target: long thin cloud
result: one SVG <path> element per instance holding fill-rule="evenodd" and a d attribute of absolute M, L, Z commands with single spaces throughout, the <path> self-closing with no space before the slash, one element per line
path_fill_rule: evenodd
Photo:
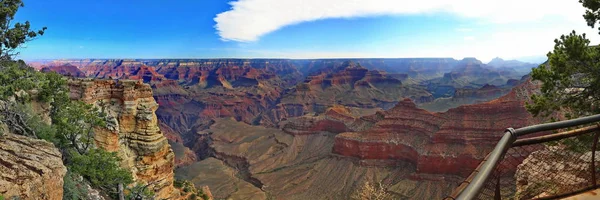
<path fill-rule="evenodd" d="M 262 36 L 290 25 L 330 18 L 345 18 L 386 15 L 399 15 L 433 13 L 448 13 L 493 23 L 508 23 L 539 20 L 548 16 L 554 16 L 574 20 L 582 21 L 583 7 L 575 0 L 449 0 L 432 0 L 426 1 L 404 0 L 238 0 L 230 2 L 231 10 L 219 14 L 213 19 L 216 23 L 215 28 L 221 39 L 227 41 L 250 42 L 259 40 Z"/>

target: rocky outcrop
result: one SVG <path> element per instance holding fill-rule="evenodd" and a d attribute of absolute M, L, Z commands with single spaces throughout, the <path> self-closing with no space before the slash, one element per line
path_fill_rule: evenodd
<path fill-rule="evenodd" d="M 61 65 L 55 66 L 45 67 L 40 70 L 40 71 L 44 72 L 48 72 L 53 71 L 59 74 L 72 77 L 80 77 L 78 78 L 84 77 L 86 76 L 84 72 L 83 72 L 75 66 L 74 66 L 70 64 L 64 64 L 66 65 Z"/>
<path fill-rule="evenodd" d="M 63 178 L 67 171 L 66 167 L 62 164 L 62 156 L 58 149 L 52 144 L 46 141 L 11 134 L 4 132 L 0 139 L 0 193 L 4 198 L 11 199 L 18 196 L 18 199 L 33 200 L 43 199 L 48 200 L 61 200 L 63 195 Z"/>
<path fill-rule="evenodd" d="M 324 68 L 309 75 L 303 83 L 296 85 L 296 87 L 286 91 L 278 105 L 271 112 L 269 116 L 275 121 L 284 118 L 297 117 L 301 116 L 305 113 L 324 113 L 326 109 L 337 104 L 350 107 L 363 108 L 382 108 L 387 109 L 392 107 L 395 103 L 404 98 L 410 98 L 420 102 L 427 102 L 433 100 L 433 96 L 423 89 L 407 85 L 403 85 L 401 81 L 388 75 L 384 72 L 376 70 L 370 70 L 353 61 L 348 61 L 331 68 Z"/>
<path fill-rule="evenodd" d="M 515 181 L 516 187 L 515 197 L 518 199 L 529 199 L 545 197 L 572 192 L 579 189 L 588 187 L 592 182 L 591 172 L 596 170 L 590 170 L 592 159 L 592 152 L 578 152 L 563 145 L 559 145 L 538 147 L 541 150 L 534 151 L 525 158 L 521 158 L 522 162 L 517 167 L 513 181 Z M 600 160 L 597 156 L 599 152 L 597 150 L 594 162 L 598 163 Z"/>
<path fill-rule="evenodd" d="M 180 195 L 173 186 L 174 153 L 158 126 L 158 122 L 155 112 L 158 106 L 153 97 L 150 86 L 139 81 L 88 80 L 69 81 L 71 99 L 81 100 L 99 107 L 108 114 L 107 128 L 100 128 L 96 130 L 95 139 L 97 146 L 112 152 L 117 152 L 122 159 L 122 166 L 132 171 L 134 179 L 144 183 L 152 183 L 152 187 L 156 194 L 157 198 L 176 198 Z"/>
<path fill-rule="evenodd" d="M 338 133 L 350 131 L 350 129 L 342 122 L 335 120 L 328 119 L 321 117 L 317 117 L 306 116 L 288 120 L 283 126 L 282 130 L 287 133 L 294 135 L 304 135 L 317 133 L 323 131 L 334 133 Z"/>
<path fill-rule="evenodd" d="M 336 134 L 339 133 L 358 130 L 355 124 L 355 120 L 362 116 L 369 115 L 382 110 L 380 109 L 368 109 L 354 108 L 337 105 L 332 106 L 334 107 L 329 108 L 321 115 L 308 114 L 300 117 L 295 117 L 283 120 L 278 124 L 284 132 L 293 135 L 304 135 L 315 134 L 323 132 L 327 132 Z"/>
<path fill-rule="evenodd" d="M 506 84 L 509 79 L 516 79 L 530 72 L 519 72 L 510 67 L 500 68 L 495 68 L 484 64 L 480 61 L 474 58 L 466 58 L 457 63 L 456 67 L 450 72 L 444 74 L 442 78 L 429 80 L 429 88 L 434 88 L 444 86 L 451 86 L 455 88 L 466 88 L 464 87 L 478 88 L 487 84 L 492 85 L 501 86 Z"/>
<path fill-rule="evenodd" d="M 539 122 L 530 115 L 524 107 L 524 103 L 532 93 L 539 89 L 539 85 L 527 81 L 504 96 L 496 100 L 485 103 L 458 107 L 443 113 L 432 113 L 418 108 L 411 100 L 407 99 L 397 104 L 396 107 L 368 118 L 364 117 L 357 120 L 355 124 L 370 124 L 371 128 L 362 131 L 342 133 L 336 136 L 333 152 L 341 155 L 354 157 L 364 160 L 401 160 L 416 164 L 418 173 L 435 174 L 453 174 L 465 176 L 470 173 L 493 147 L 498 139 L 502 136 L 505 128 L 526 126 Z"/>
<path fill-rule="evenodd" d="M 455 93 L 453 98 L 466 98 L 487 99 L 494 99 L 499 97 L 507 93 L 512 89 L 507 87 L 501 87 L 487 84 L 477 89 L 456 89 Z"/>

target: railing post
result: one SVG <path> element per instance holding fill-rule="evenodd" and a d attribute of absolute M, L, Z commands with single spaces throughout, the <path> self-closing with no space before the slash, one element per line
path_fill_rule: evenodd
<path fill-rule="evenodd" d="M 496 182 L 496 186 L 495 191 L 494 200 L 501 200 L 500 182 L 500 176 L 498 176 L 496 180 L 497 180 Z"/>
<path fill-rule="evenodd" d="M 592 148 L 591 168 L 592 176 L 592 184 L 595 189 L 597 186 L 596 175 L 595 158 L 595 154 L 599 137 L 599 136 L 598 132 L 595 132 L 594 135 L 593 143 Z"/>

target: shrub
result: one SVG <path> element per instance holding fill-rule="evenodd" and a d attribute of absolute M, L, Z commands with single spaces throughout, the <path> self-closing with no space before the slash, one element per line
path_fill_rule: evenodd
<path fill-rule="evenodd" d="M 382 200 L 391 199 L 391 195 L 387 192 L 387 186 L 383 184 L 380 182 L 376 184 L 375 184 L 368 182 L 364 182 L 363 186 L 352 195 L 352 199 L 363 200 Z"/>
<path fill-rule="evenodd" d="M 120 159 L 115 152 L 107 152 L 101 149 L 91 149 L 87 154 L 82 155 L 72 151 L 73 156 L 71 161 L 68 166 L 72 172 L 77 173 L 89 180 L 92 186 L 105 189 L 113 189 L 117 187 L 119 183 L 126 185 L 133 183 L 133 179 L 131 174 L 128 170 L 124 169 L 119 166 Z"/>
<path fill-rule="evenodd" d="M 85 186 L 85 183 L 82 183 L 83 179 L 80 179 L 79 175 L 75 174 L 70 171 L 68 171 L 63 180 L 64 180 L 63 188 L 64 190 L 63 195 L 63 199 L 65 200 L 80 199 L 87 199 L 88 190 Z"/>

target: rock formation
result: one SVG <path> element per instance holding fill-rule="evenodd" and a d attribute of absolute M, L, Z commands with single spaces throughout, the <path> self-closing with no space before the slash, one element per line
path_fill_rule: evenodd
<path fill-rule="evenodd" d="M 175 198 L 180 195 L 173 187 L 174 154 L 164 135 L 160 131 L 155 113 L 158 105 L 153 98 L 150 86 L 139 81 L 88 80 L 69 81 L 71 99 L 81 100 L 99 107 L 108 114 L 107 128 L 100 128 L 96 130 L 95 139 L 97 146 L 112 152 L 117 152 L 123 160 L 121 165 L 132 171 L 135 180 L 145 183 L 151 183 L 158 198 Z"/>
<path fill-rule="evenodd" d="M 508 180 L 513 181 L 516 186 L 515 197 L 518 199 L 530 199 L 567 193 L 579 189 L 588 187 L 592 182 L 591 171 L 597 170 L 590 170 L 592 159 L 592 152 L 588 151 L 578 152 L 568 148 L 564 145 L 546 146 L 541 147 L 541 146 L 529 147 L 532 149 L 537 148 L 541 150 L 534 151 L 525 158 L 521 158 L 522 163 L 518 165 L 513 178 Z M 595 161 L 597 164 L 600 160 L 596 154 Z"/>
<path fill-rule="evenodd" d="M 336 136 L 333 152 L 341 155 L 354 157 L 364 160 L 400 160 L 416 164 L 418 173 L 433 174 L 454 174 L 464 176 L 470 173 L 493 147 L 498 139 L 503 135 L 504 129 L 511 127 L 516 128 L 533 124 L 540 121 L 533 118 L 524 107 L 524 103 L 532 93 L 539 89 L 539 85 L 526 81 L 506 95 L 496 100 L 480 104 L 461 106 L 442 113 L 433 113 L 417 108 L 415 104 L 408 99 L 404 100 L 388 111 L 380 112 L 370 117 L 363 117 L 355 123 L 366 124 L 370 123 L 372 127 L 362 131 L 342 133 Z"/>
<path fill-rule="evenodd" d="M 283 118 L 298 117 L 308 113 L 323 113 L 328 108 L 334 105 L 338 104 L 351 107 L 362 108 L 382 108 L 386 109 L 392 107 L 397 102 L 403 98 L 410 98 L 420 102 L 425 102 L 434 100 L 431 94 L 424 90 L 410 86 L 403 85 L 400 80 L 387 76 L 385 72 L 374 70 L 370 70 L 352 61 L 349 61 L 334 68 L 324 68 L 308 76 L 304 82 L 289 90 L 283 96 L 279 104 L 269 113 L 270 119 L 276 122 Z"/>
<path fill-rule="evenodd" d="M 67 171 L 66 167 L 62 164 L 62 156 L 58 149 L 52 144 L 46 141 L 15 135 L 2 131 L 3 136 L 0 136 L 0 193 L 4 198 L 11 199 L 15 197 L 26 200 L 36 200 L 40 199 L 49 200 L 61 200 L 63 195 L 63 178 Z"/>
<path fill-rule="evenodd" d="M 396 198 L 405 198 L 440 199 L 452 189 L 459 180 L 458 178 L 440 176 L 431 178 L 424 176 L 411 177 L 415 172 L 415 167 L 408 162 L 398 163 L 397 167 L 379 167 L 367 166 L 355 158 L 338 156 L 331 153 L 334 146 L 335 134 L 324 131 L 319 131 L 309 134 L 299 134 L 293 135 L 279 129 L 250 125 L 230 119 L 219 119 L 205 132 L 211 132 L 210 136 L 213 140 L 209 147 L 215 152 L 215 158 L 210 158 L 176 169 L 178 178 L 193 181 L 196 186 L 208 185 L 215 198 L 250 199 L 264 199 L 268 197 L 275 199 L 348 199 L 352 192 L 359 189 L 363 181 L 380 182 L 390 185 L 389 191 L 394 194 Z"/>
<path fill-rule="evenodd" d="M 55 66 L 45 67 L 40 70 L 40 71 L 44 72 L 48 72 L 53 71 L 58 73 L 59 74 L 67 76 L 76 77 L 83 78 L 81 77 L 86 77 L 86 74 L 79 69 L 77 67 L 70 64 L 64 64 L 66 65 L 61 65 Z"/>
<path fill-rule="evenodd" d="M 505 87 L 501 87 L 493 85 L 486 84 L 480 88 L 476 89 L 457 89 L 454 94 L 453 98 L 466 98 L 483 99 L 487 99 L 491 100 L 499 97 L 507 93 L 511 90 L 511 88 Z M 510 79 L 513 80 L 515 79 Z"/>

